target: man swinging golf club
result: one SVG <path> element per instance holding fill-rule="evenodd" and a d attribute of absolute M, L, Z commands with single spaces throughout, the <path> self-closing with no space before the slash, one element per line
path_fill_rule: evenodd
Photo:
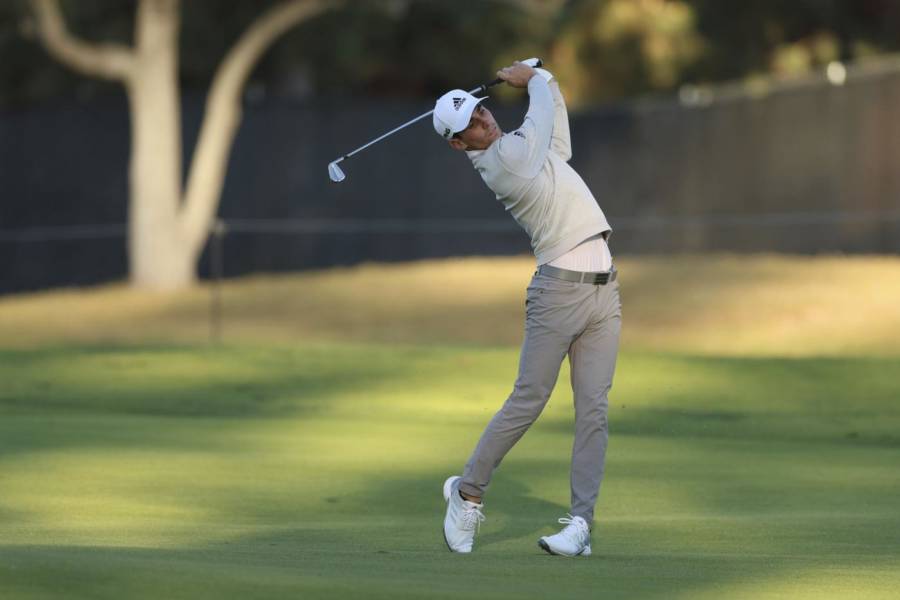
<path fill-rule="evenodd" d="M 541 537 L 537 544 L 548 553 L 566 556 L 587 556 L 591 554 L 590 537 L 594 509 L 603 475 L 607 440 L 607 395 L 612 384 L 620 334 L 621 310 L 615 268 L 606 242 L 612 230 L 588 187 L 567 162 L 572 155 L 566 106 L 558 85 L 550 72 L 518 62 L 499 71 L 497 76 L 515 88 L 527 88 L 531 103 L 523 123 L 514 132 L 503 134 L 481 99 L 461 90 L 452 90 L 437 100 L 433 115 L 434 128 L 455 150 L 465 151 L 484 181 L 529 236 L 538 266 L 526 293 L 526 323 L 517 379 L 512 393 L 487 426 L 461 475 L 448 478 L 442 488 L 447 507 L 444 523 L 444 539 L 451 552 L 471 553 L 476 530 L 483 519 L 483 498 L 494 470 L 543 410 L 555 384 L 562 361 L 568 353 L 575 408 L 575 427 L 571 469 L 571 514 L 558 520 L 566 526 L 556 535 Z"/>

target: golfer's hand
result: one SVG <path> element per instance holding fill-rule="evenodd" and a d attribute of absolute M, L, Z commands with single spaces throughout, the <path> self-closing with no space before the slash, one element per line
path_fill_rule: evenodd
<path fill-rule="evenodd" d="M 529 81 L 536 73 L 535 69 L 524 63 L 517 62 L 512 65 L 502 69 L 497 72 L 497 77 L 503 80 L 512 87 L 521 88 L 527 87 Z"/>

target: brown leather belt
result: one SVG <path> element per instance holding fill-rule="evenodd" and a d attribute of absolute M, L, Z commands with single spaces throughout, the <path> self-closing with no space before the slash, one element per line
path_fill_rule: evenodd
<path fill-rule="evenodd" d="M 542 265 L 537 268 L 537 273 L 543 275 L 562 280 L 597 285 L 605 285 L 616 280 L 617 271 L 614 265 L 611 270 L 607 272 L 586 272 L 574 271 L 551 266 L 552 265 Z"/>

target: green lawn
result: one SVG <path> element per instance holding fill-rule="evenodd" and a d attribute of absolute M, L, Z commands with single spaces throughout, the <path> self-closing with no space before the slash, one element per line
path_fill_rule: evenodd
<path fill-rule="evenodd" d="M 611 401 L 611 436 L 607 473 L 597 513 L 592 557 L 570 560 L 545 555 L 536 547 L 537 536 L 554 530 L 567 508 L 572 415 L 567 371 L 542 418 L 507 457 L 491 488 L 474 555 L 450 555 L 441 537 L 443 479 L 461 468 L 483 427 L 512 387 L 518 349 L 469 344 L 310 341 L 299 344 L 231 343 L 220 347 L 72 344 L 0 350 L 0 598 L 185 598 L 549 598 L 757 599 L 896 598 L 900 576 L 900 357 L 722 357 L 627 349 L 622 353 Z"/>

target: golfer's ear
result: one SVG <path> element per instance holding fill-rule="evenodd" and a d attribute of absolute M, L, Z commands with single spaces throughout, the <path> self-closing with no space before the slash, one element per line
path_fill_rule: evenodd
<path fill-rule="evenodd" d="M 467 145 L 463 141 L 458 138 L 451 138 L 448 142 L 451 147 L 455 150 L 461 151 L 466 149 Z"/>

